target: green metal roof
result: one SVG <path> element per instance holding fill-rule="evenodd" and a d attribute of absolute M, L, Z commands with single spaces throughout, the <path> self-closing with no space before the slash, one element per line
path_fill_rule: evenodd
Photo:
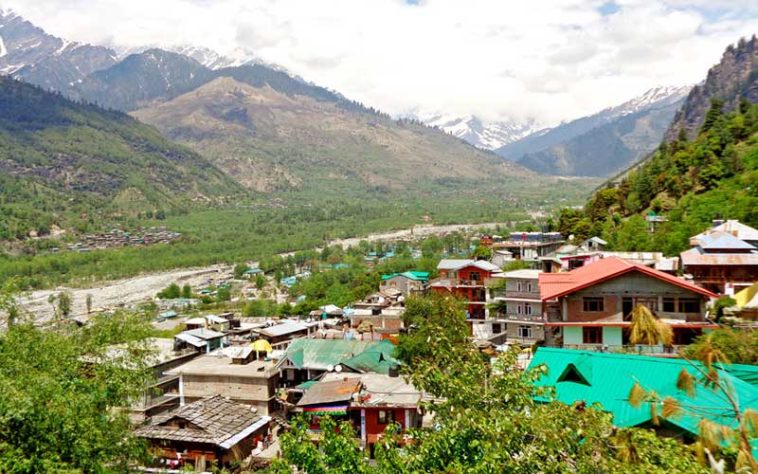
<path fill-rule="evenodd" d="M 312 339 L 303 338 L 293 340 L 286 351 L 285 358 L 290 360 L 296 368 L 307 368 L 317 370 L 325 370 L 352 359 L 366 351 L 387 351 L 386 344 L 393 345 L 388 341 L 372 341 L 321 339 Z"/>
<path fill-rule="evenodd" d="M 391 367 L 400 365 L 399 361 L 393 357 L 395 350 L 395 346 L 389 341 L 382 341 L 364 351 L 352 358 L 342 362 L 342 365 L 361 373 L 366 373 L 368 372 L 388 375 Z"/>
<path fill-rule="evenodd" d="M 430 276 L 430 272 L 414 271 L 407 271 L 407 272 L 387 274 L 382 275 L 381 278 L 383 280 L 388 280 L 397 276 L 403 276 L 412 280 L 419 281 L 428 281 Z"/>
<path fill-rule="evenodd" d="M 603 409 L 613 415 L 614 424 L 620 427 L 640 426 L 651 422 L 651 411 L 649 405 L 644 404 L 635 409 L 628 401 L 629 392 L 637 380 L 645 390 L 653 390 L 662 398 L 670 397 L 694 409 L 685 411 L 679 416 L 665 420 L 669 423 L 693 435 L 698 434 L 698 424 L 702 416 L 720 424 L 733 425 L 734 420 L 728 416 L 730 408 L 723 396 L 717 391 L 698 382 L 693 398 L 676 387 L 677 378 L 683 368 L 700 381 L 700 373 L 689 362 L 679 359 L 549 348 L 539 348 L 529 367 L 545 364 L 549 373 L 536 381 L 537 386 L 555 386 L 557 400 L 567 404 L 583 401 L 590 405 L 598 402 Z M 740 401 L 742 409 L 750 408 L 758 409 L 758 387 L 742 379 L 733 371 L 720 370 L 720 376 L 729 381 Z M 758 370 L 737 367 L 745 374 L 756 376 Z M 691 411 L 699 411 L 703 415 L 696 415 Z"/>

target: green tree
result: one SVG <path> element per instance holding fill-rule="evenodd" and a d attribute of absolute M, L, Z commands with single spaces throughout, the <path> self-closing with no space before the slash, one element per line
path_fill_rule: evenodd
<path fill-rule="evenodd" d="M 190 284 L 186 283 L 182 288 L 181 295 L 182 298 L 188 299 L 192 298 L 192 289 Z"/>
<path fill-rule="evenodd" d="M 70 316 L 72 309 L 72 294 L 67 291 L 59 293 L 57 298 L 58 302 L 58 310 L 62 318 L 67 318 Z"/>
<path fill-rule="evenodd" d="M 244 274 L 248 269 L 247 265 L 243 263 L 239 263 L 235 265 L 233 272 L 236 279 L 239 279 L 243 278 Z"/>
<path fill-rule="evenodd" d="M 266 283 L 266 278 L 261 274 L 257 274 L 255 280 L 255 285 L 258 290 L 262 290 L 265 287 Z"/>
<path fill-rule="evenodd" d="M 177 283 L 172 283 L 166 288 L 162 290 L 157 294 L 158 298 L 165 299 L 175 299 L 181 297 L 181 289 Z"/>

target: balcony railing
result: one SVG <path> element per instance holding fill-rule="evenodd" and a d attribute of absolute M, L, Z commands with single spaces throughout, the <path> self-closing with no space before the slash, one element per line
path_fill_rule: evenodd
<path fill-rule="evenodd" d="M 680 348 L 685 346 L 678 345 L 663 347 L 665 346 L 635 345 L 617 345 L 595 344 L 566 344 L 560 345 L 552 344 L 548 347 L 555 347 L 567 349 L 572 349 L 590 351 L 612 353 L 623 353 L 646 354 L 676 354 Z"/>

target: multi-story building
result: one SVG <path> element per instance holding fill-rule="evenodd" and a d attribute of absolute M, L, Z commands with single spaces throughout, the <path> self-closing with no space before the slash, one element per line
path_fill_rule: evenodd
<path fill-rule="evenodd" d="M 513 259 L 529 262 L 536 268 L 541 266 L 540 257 L 544 257 L 556 251 L 564 244 L 564 240 L 559 232 L 515 232 L 510 234 L 507 240 L 493 242 L 491 245 L 492 251 L 506 251 L 511 254 Z"/>
<path fill-rule="evenodd" d="M 690 238 L 692 248 L 680 254 L 683 269 L 685 273 L 691 275 L 695 282 L 713 291 L 721 294 L 732 295 L 752 285 L 758 278 L 758 230 L 731 220 Z"/>
<path fill-rule="evenodd" d="M 464 300 L 466 305 L 467 319 L 474 320 L 484 320 L 487 316 L 487 284 L 494 273 L 500 272 L 500 268 L 487 261 L 464 259 L 442 259 L 438 265 L 439 277 L 430 283 L 430 287 L 433 292 L 440 294 L 452 294 Z"/>
<path fill-rule="evenodd" d="M 543 303 L 549 342 L 563 347 L 589 349 L 614 349 L 629 345 L 628 329 L 631 324 L 631 313 L 636 305 L 645 305 L 659 318 L 673 328 L 673 345 L 684 345 L 689 343 L 697 336 L 717 326 L 706 319 L 706 303 L 717 296 L 712 292 L 685 280 L 651 268 L 614 257 L 609 257 L 569 272 L 559 273 L 544 273 L 539 275 L 540 296 Z M 663 348 L 646 348 L 655 351 Z"/>
<path fill-rule="evenodd" d="M 491 288 L 491 306 L 496 307 L 494 316 L 507 334 L 506 341 L 516 341 L 524 343 L 533 343 L 544 339 L 544 319 L 538 281 L 540 270 L 522 269 L 499 274 L 496 278 L 501 279 L 502 283 Z"/>

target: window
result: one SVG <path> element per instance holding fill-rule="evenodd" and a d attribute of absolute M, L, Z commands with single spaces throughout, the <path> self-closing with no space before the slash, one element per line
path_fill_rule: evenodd
<path fill-rule="evenodd" d="M 602 344 L 602 327 L 583 327 L 583 344 Z"/>
<path fill-rule="evenodd" d="M 679 313 L 700 313 L 700 304 L 699 300 L 695 299 L 687 298 L 680 298 L 678 301 Z"/>
<path fill-rule="evenodd" d="M 492 333 L 495 334 L 500 334 L 502 331 L 502 327 L 500 323 L 493 323 L 492 326 Z"/>
<path fill-rule="evenodd" d="M 583 300 L 583 312 L 600 312 L 604 311 L 604 301 L 602 297 L 584 297 Z"/>
<path fill-rule="evenodd" d="M 389 424 L 394 422 L 394 413 L 395 412 L 391 411 L 380 410 L 378 413 L 378 423 L 384 425 Z"/>
<path fill-rule="evenodd" d="M 517 307 L 517 314 L 519 315 L 523 314 L 523 306 L 520 304 L 518 304 Z"/>
<path fill-rule="evenodd" d="M 519 292 L 523 292 L 523 283 L 520 281 L 518 281 L 517 284 L 517 291 Z"/>
<path fill-rule="evenodd" d="M 676 310 L 675 299 L 671 297 L 664 297 L 663 300 L 663 312 L 667 312 L 671 313 L 676 312 Z"/>
<path fill-rule="evenodd" d="M 481 276 L 479 272 L 473 272 L 469 273 L 469 279 L 472 281 L 479 281 L 481 280 Z"/>
<path fill-rule="evenodd" d="M 532 313 L 532 306 L 529 304 L 525 304 L 524 307 L 524 311 L 526 315 L 531 315 Z"/>
<path fill-rule="evenodd" d="M 521 325 L 518 329 L 518 334 L 519 338 L 526 339 L 531 339 L 532 337 L 532 327 L 527 325 Z"/>
<path fill-rule="evenodd" d="M 526 288 L 525 291 L 528 292 L 532 292 L 532 284 L 533 283 L 529 282 L 525 284 Z"/>

